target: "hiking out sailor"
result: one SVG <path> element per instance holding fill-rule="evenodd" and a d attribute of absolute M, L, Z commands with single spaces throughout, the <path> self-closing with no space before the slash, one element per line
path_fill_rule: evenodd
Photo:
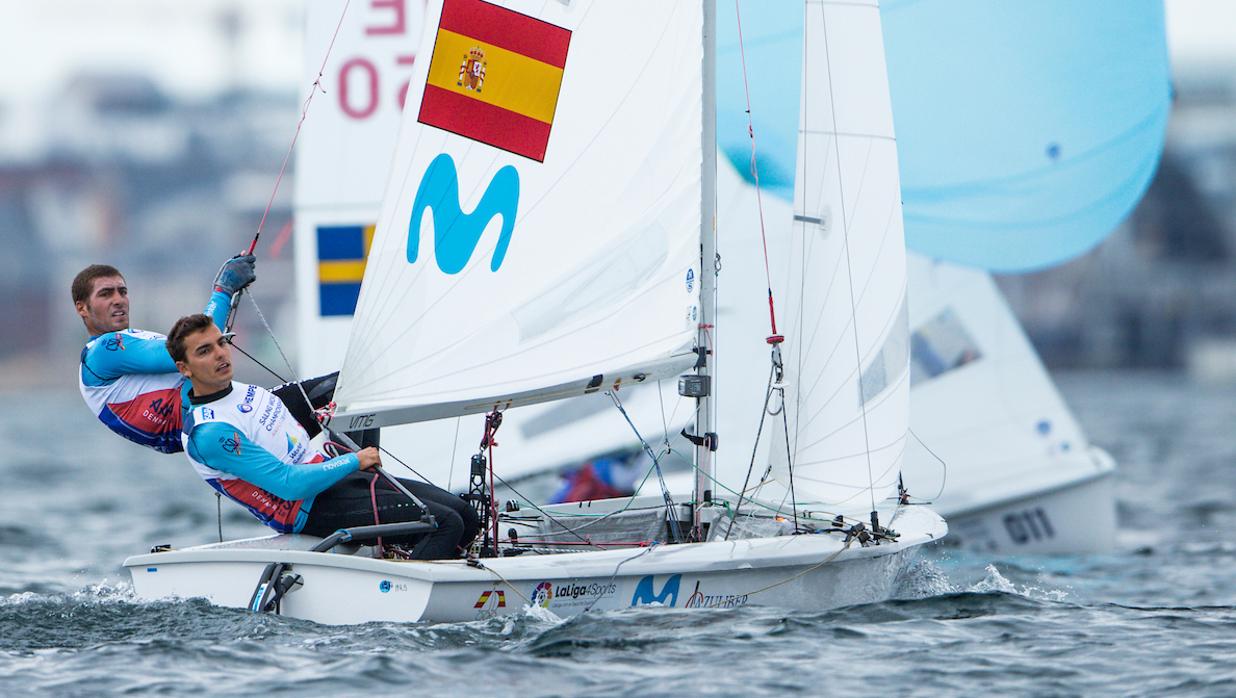
<path fill-rule="evenodd" d="M 115 433 L 135 443 L 165 453 L 181 451 L 181 427 L 184 380 L 165 349 L 165 336 L 160 333 L 131 328 L 129 314 L 130 303 L 127 284 L 120 271 L 110 265 L 92 264 L 78 273 L 71 284 L 72 299 L 90 337 L 80 355 L 79 389 L 88 406 L 101 422 Z M 225 325 L 232 294 L 248 286 L 255 279 L 254 256 L 239 256 L 227 260 L 219 271 L 204 311 L 220 329 Z"/>
<path fill-rule="evenodd" d="M 79 389 L 89 408 L 106 427 L 126 439 L 164 453 L 181 452 L 181 431 L 187 385 L 166 350 L 164 334 L 131 328 L 129 314 L 130 301 L 128 286 L 122 273 L 111 265 L 93 264 L 78 272 L 71 285 L 72 299 L 90 337 L 80 355 Z M 299 422 L 314 436 L 320 429 L 312 411 L 327 404 L 333 396 L 337 372 L 297 383 L 287 383 L 272 390 L 283 399 Z M 219 329 L 225 326 L 232 295 L 250 285 L 256 279 L 255 258 L 245 254 L 227 260 L 217 274 L 205 311 Z M 377 429 L 351 436 L 362 445 L 377 445 Z M 305 394 L 313 404 L 305 405 Z"/>
<path fill-rule="evenodd" d="M 309 435 L 275 394 L 260 387 L 233 382 L 230 344 L 208 315 L 192 315 L 179 319 L 167 336 L 166 347 L 180 374 L 191 383 L 182 435 L 184 451 L 200 476 L 214 489 L 245 507 L 257 518 L 278 532 L 311 534 L 324 537 L 343 527 L 420 520 L 422 512 L 414 503 L 370 469 L 381 464 L 377 449 L 371 447 L 329 459 L 311 445 Z M 433 486 L 408 480 L 399 481 L 423 501 L 438 525 L 431 534 L 389 539 L 384 542 L 412 546 L 413 559 L 439 559 L 457 557 L 479 531 L 479 518 L 465 501 Z"/>

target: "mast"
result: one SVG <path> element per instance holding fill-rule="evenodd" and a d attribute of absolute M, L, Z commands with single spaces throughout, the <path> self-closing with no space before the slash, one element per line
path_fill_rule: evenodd
<path fill-rule="evenodd" d="M 702 150 L 700 240 L 700 313 L 697 343 L 702 355 L 696 370 L 702 383 L 708 387 L 698 401 L 696 419 L 696 458 L 697 466 L 694 496 L 694 521 L 696 533 L 700 533 L 700 507 L 712 499 L 713 456 L 718 441 L 714 433 L 711 376 L 713 325 L 715 317 L 716 259 L 716 55 L 716 0 L 703 0 L 702 126 L 701 130 Z"/>

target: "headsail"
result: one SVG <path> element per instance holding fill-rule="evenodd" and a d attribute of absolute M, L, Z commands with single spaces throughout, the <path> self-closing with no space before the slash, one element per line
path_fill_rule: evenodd
<path fill-rule="evenodd" d="M 789 310 L 785 323 L 786 411 L 788 430 L 773 427 L 771 483 L 755 493 L 760 499 L 777 502 L 790 496 L 791 473 L 794 499 L 844 512 L 870 511 L 871 504 L 895 492 L 908 424 L 908 329 L 905 300 L 906 279 L 897 158 L 877 3 L 808 1 L 804 31 L 803 91 L 791 247 L 779 295 Z"/>
<path fill-rule="evenodd" d="M 701 79 L 701 8 L 679 3 L 620 3 L 445 0 L 427 9 L 421 56 L 411 82 L 400 135 L 337 393 L 342 414 L 362 415 L 376 425 L 428 419 L 581 394 L 625 380 L 673 375 L 694 362 L 692 347 L 698 319 Z"/>

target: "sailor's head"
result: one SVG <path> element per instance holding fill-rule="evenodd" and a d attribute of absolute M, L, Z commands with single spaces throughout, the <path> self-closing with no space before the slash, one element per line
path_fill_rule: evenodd
<path fill-rule="evenodd" d="M 180 318 L 168 333 L 166 346 L 180 373 L 192 382 L 196 394 L 208 394 L 228 387 L 233 376 L 232 358 L 230 348 L 230 334 L 224 336 L 208 315 L 196 314 Z"/>
<path fill-rule="evenodd" d="M 76 275 L 71 285 L 71 293 L 77 313 L 82 319 L 91 336 L 123 330 L 129 328 L 129 302 L 127 285 L 124 278 L 116 268 L 109 265 L 93 264 L 84 269 Z"/>

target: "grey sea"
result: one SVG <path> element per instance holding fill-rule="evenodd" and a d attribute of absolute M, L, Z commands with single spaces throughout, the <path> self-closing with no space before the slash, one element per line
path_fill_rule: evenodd
<path fill-rule="evenodd" d="M 215 499 L 180 456 L 160 456 L 114 440 L 71 394 L 37 398 L 13 394 L 0 403 L 0 426 L 6 447 L 0 467 L 0 695 L 190 694 L 398 694 L 499 696 L 648 695 L 1236 695 L 1236 390 L 1197 385 L 1170 374 L 1061 374 L 1057 379 L 1093 440 L 1118 458 L 1119 548 L 1109 556 L 1003 557 L 938 548 L 927 552 L 903 581 L 896 600 L 808 615 L 761 607 L 689 611 L 645 609 L 588 614 L 567 621 L 541 615 L 444 625 L 372 624 L 336 628 L 212 607 L 202 602 L 144 603 L 134 599 L 120 562 L 156 543 L 207 543 L 215 534 Z M 243 512 L 225 509 L 224 528 L 229 538 L 262 532 Z"/>

